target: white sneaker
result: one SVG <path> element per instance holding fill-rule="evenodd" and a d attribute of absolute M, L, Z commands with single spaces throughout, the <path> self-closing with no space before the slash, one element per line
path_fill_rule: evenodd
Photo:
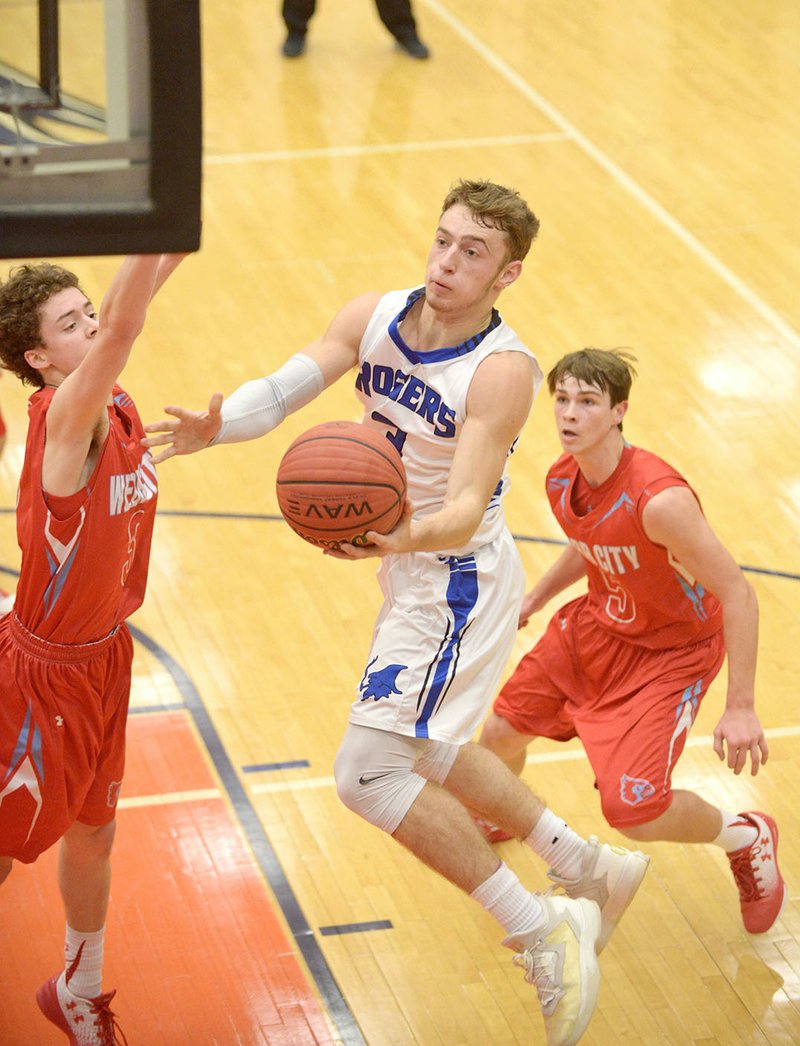
<path fill-rule="evenodd" d="M 597 942 L 597 953 L 601 951 L 607 942 L 616 924 L 632 900 L 645 874 L 650 858 L 645 854 L 600 842 L 594 835 L 588 838 L 581 876 L 576 879 L 566 879 L 558 875 L 551 869 L 547 874 L 570 898 L 586 898 L 596 902 L 602 912 L 602 929 Z"/>
<path fill-rule="evenodd" d="M 110 1003 L 116 993 L 112 991 L 92 999 L 86 999 L 74 995 L 64 984 L 64 972 L 62 971 L 42 984 L 36 993 L 37 1002 L 43 1015 L 66 1034 L 71 1046 L 128 1046 L 127 1040 L 117 1022 L 116 1015 L 110 1008 Z"/>
<path fill-rule="evenodd" d="M 525 969 L 525 979 L 536 987 L 543 1014 L 548 1046 L 574 1046 L 587 1028 L 596 1005 L 599 987 L 599 971 L 596 955 L 596 941 L 601 931 L 600 911 L 595 902 L 581 898 L 576 900 L 556 895 L 539 896 L 547 916 L 547 923 L 542 930 L 504 939 L 503 944 L 517 952 L 512 962 Z"/>

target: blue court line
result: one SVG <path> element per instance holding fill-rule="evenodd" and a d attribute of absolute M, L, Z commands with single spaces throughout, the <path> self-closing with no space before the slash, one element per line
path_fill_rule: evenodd
<path fill-rule="evenodd" d="M 272 771 L 288 769 L 305 768 L 310 768 L 310 762 L 305 759 L 298 759 L 279 762 L 245 765 L 241 767 L 242 772 L 247 773 L 252 773 L 264 771 Z"/>
<path fill-rule="evenodd" d="M 193 510 L 166 510 L 158 508 L 158 515 L 188 518 L 243 520 L 284 523 L 282 516 L 273 514 L 230 512 L 216 512 Z M 743 572 L 765 576 L 800 581 L 800 573 L 739 564 L 740 568 Z M 514 534 L 514 540 L 521 543 L 532 543 L 564 547 L 568 544 L 564 539 Z M 18 576 L 18 571 L 0 565 L 0 572 Z M 15 508 L 0 507 L 0 514 L 10 514 L 15 512 Z"/>
<path fill-rule="evenodd" d="M 129 627 L 133 638 L 151 652 L 170 674 L 203 741 L 260 868 L 271 888 L 344 1046 L 367 1046 L 353 1014 L 347 1004 L 300 906 L 277 856 L 225 750 L 199 693 L 189 676 L 172 656 L 148 636 L 129 622 Z"/>
<path fill-rule="evenodd" d="M 194 517 L 199 518 L 262 521 L 284 523 L 283 516 L 272 514 L 232 512 L 219 512 L 195 510 L 176 510 L 158 508 L 158 515 L 188 518 Z M 739 564 L 743 572 L 791 580 L 800 581 L 800 574 L 791 572 Z M 568 543 L 563 539 L 513 534 L 514 540 L 523 543 L 533 543 L 565 547 Z M 0 507 L 0 514 L 10 514 L 15 512 L 15 508 Z M 0 566 L 0 572 L 8 573 L 17 576 L 19 572 Z"/>

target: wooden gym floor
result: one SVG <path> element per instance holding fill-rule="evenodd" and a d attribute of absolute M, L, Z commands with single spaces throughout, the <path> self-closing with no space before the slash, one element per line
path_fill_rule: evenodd
<path fill-rule="evenodd" d="M 521 280 L 499 301 L 502 313 L 549 367 L 562 353 L 586 345 L 632 347 L 640 361 L 625 434 L 670 460 L 691 479 L 713 524 L 757 588 L 761 609 L 758 705 L 772 755 L 758 777 L 733 777 L 712 754 L 710 736 L 723 705 L 724 677 L 713 685 L 674 780 L 729 810 L 763 809 L 777 818 L 789 902 L 772 932 L 753 939 L 744 932 L 726 860 L 715 848 L 653 844 L 649 876 L 601 959 L 602 989 L 586 1046 L 800 1043 L 800 723 L 797 651 L 800 647 L 800 306 L 798 302 L 800 154 L 796 112 L 800 8 L 789 0 L 757 5 L 748 0 L 541 0 L 416 0 L 415 11 L 433 60 L 417 63 L 394 50 L 369 0 L 322 0 L 301 61 L 283 61 L 277 4 L 228 0 L 203 5 L 205 120 L 203 244 L 158 298 L 122 381 L 149 420 L 169 401 L 194 406 L 276 366 L 323 329 L 337 307 L 358 292 L 417 284 L 445 191 L 458 176 L 487 177 L 519 187 L 543 222 Z M 439 1046 L 544 1043 L 538 1005 L 484 912 L 338 803 L 332 784 L 332 762 L 363 665 L 377 601 L 373 564 L 326 561 L 278 520 L 273 481 L 279 456 L 294 436 L 318 421 L 358 415 L 351 389 L 343 381 L 265 441 L 217 450 L 164 465 L 148 600 L 134 619 L 138 657 L 109 925 L 106 975 L 131 1046 L 305 1046 L 312 1043 Z M 62 921 L 50 852 L 31 868 L 17 868 L 0 895 L 5 960 L 0 977 L 1 1046 L 54 1046 L 64 1039 L 38 1015 L 32 993 L 61 962 Z M 532 581 L 560 551 L 541 482 L 558 449 L 546 391 L 537 402 L 513 465 L 508 513 Z M 524 778 L 581 832 L 621 841 L 602 821 L 588 766 L 578 747 L 541 743 L 532 749 Z M 74 0 L 63 7 L 65 88 L 81 100 L 104 104 L 102 47 L 87 46 L 103 17 L 98 0 Z M 0 465 L 0 584 L 12 589 L 18 560 L 12 513 L 24 442 L 26 393 L 6 376 L 0 386 L 10 437 Z M 500 853 L 533 888 L 546 888 L 545 867 L 517 843 L 505 843 Z M 98 301 L 118 259 L 66 259 Z M 34 4 L 0 0 L 3 61 L 20 25 L 36 17 Z M 540 634 L 554 605 L 520 634 L 512 664 Z"/>

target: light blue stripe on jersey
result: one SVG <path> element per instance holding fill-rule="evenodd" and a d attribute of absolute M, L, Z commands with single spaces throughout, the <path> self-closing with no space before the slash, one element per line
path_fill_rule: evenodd
<path fill-rule="evenodd" d="M 433 678 L 415 727 L 415 736 L 428 738 L 428 722 L 444 698 L 457 669 L 458 654 L 462 639 L 470 623 L 470 614 L 475 607 L 478 597 L 478 584 L 476 563 L 473 555 L 449 558 L 450 577 L 446 595 L 447 605 L 453 616 L 453 629 L 442 645 L 433 669 Z"/>
<path fill-rule="evenodd" d="M 51 612 L 59 597 L 70 571 L 78 550 L 77 542 L 65 562 L 59 564 L 48 548 L 46 552 L 49 566 L 51 579 L 45 591 L 43 598 L 45 605 L 45 618 Z"/>

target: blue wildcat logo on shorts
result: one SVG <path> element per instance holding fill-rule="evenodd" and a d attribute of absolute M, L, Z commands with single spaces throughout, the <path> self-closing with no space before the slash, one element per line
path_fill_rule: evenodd
<path fill-rule="evenodd" d="M 655 789 L 653 785 L 645 779 L 630 778 L 627 774 L 623 774 L 620 779 L 620 796 L 623 802 L 633 806 L 649 798 L 655 793 Z"/>
<path fill-rule="evenodd" d="M 389 698 L 392 694 L 399 694 L 403 692 L 396 686 L 398 674 L 409 666 L 393 663 L 373 672 L 368 671 L 378 658 L 375 658 L 367 667 L 359 687 L 363 695 L 361 701 L 367 700 L 371 697 L 375 701 L 385 698 Z"/>

